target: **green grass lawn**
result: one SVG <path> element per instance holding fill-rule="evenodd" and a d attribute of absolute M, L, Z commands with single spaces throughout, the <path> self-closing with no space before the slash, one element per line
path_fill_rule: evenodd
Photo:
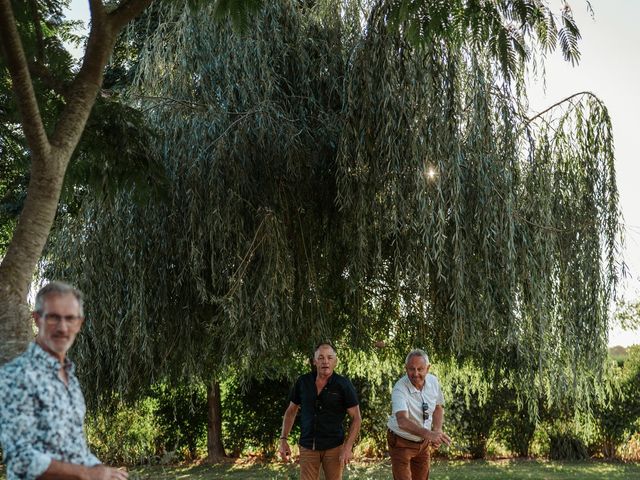
<path fill-rule="evenodd" d="M 640 464 L 609 463 L 597 461 L 590 461 L 570 463 L 535 460 L 506 460 L 502 461 L 434 461 L 430 478 L 434 480 L 480 480 L 487 479 L 528 480 L 538 479 L 543 480 L 577 480 L 604 479 L 609 480 L 640 479 Z M 134 480 L 150 479 L 167 480 L 171 479 L 200 480 L 291 480 L 298 479 L 298 470 L 296 465 L 270 464 L 256 464 L 228 463 L 220 466 L 201 466 L 180 468 L 154 467 L 138 469 L 131 475 Z M 352 465 L 343 478 L 353 480 L 387 480 L 391 478 L 389 459 L 382 461 Z"/>
<path fill-rule="evenodd" d="M 432 468 L 431 480 L 485 480 L 494 479 L 517 480 L 633 480 L 640 479 L 640 463 L 610 463 L 598 461 L 572 462 L 552 462 L 540 460 L 502 460 L 500 461 L 435 461 Z M 256 464 L 229 461 L 219 466 L 165 467 L 158 466 L 134 469 L 129 477 L 133 480 L 297 480 L 299 472 L 296 464 L 284 465 L 280 463 Z M 388 459 L 383 461 L 360 463 L 351 466 L 343 478 L 351 480 L 387 480 L 391 478 L 390 464 Z M 3 470 L 0 466 L 0 480 L 5 480 Z"/>

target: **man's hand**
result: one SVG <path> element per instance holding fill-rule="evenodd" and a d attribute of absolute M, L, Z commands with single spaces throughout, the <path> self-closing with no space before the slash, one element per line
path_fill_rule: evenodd
<path fill-rule="evenodd" d="M 279 453 L 281 457 L 285 462 L 289 462 L 291 457 L 291 450 L 288 443 L 286 439 L 282 438 L 280 441 L 279 449 Z"/>
<path fill-rule="evenodd" d="M 341 449 L 341 452 L 339 458 L 340 465 L 344 467 L 345 466 L 352 460 L 353 456 L 351 448 L 345 445 L 343 445 Z"/>
<path fill-rule="evenodd" d="M 299 408 L 297 404 L 290 402 L 284 414 L 282 427 L 280 432 L 279 449 L 279 453 L 281 457 L 285 462 L 289 462 L 291 457 L 291 450 L 287 441 L 287 437 L 291 431 Z"/>
<path fill-rule="evenodd" d="M 123 469 L 118 469 L 101 465 L 96 465 L 96 466 L 88 468 L 88 480 L 124 480 L 128 479 L 128 472 Z"/>
<path fill-rule="evenodd" d="M 451 441 L 450 437 L 446 433 L 439 431 L 431 430 L 433 431 L 428 431 L 424 438 L 424 439 L 438 447 L 443 443 L 450 446 Z"/>

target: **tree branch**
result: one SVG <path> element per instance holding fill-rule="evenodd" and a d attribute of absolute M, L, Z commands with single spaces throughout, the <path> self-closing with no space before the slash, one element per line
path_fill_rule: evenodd
<path fill-rule="evenodd" d="M 101 0 L 89 0 L 90 14 L 91 20 L 91 24 L 93 27 L 94 22 L 102 22 L 106 16 L 106 12 L 103 4 Z"/>
<path fill-rule="evenodd" d="M 61 114 L 60 119 L 52 136 L 51 142 L 55 147 L 63 150 L 74 149 L 81 135 L 97 95 L 102 84 L 104 69 L 113 50 L 118 34 L 125 25 L 148 6 L 152 0 L 137 0 L 123 1 L 112 13 L 107 13 L 101 0 L 90 0 L 91 28 L 83 61 L 81 68 L 69 89 L 68 103 Z"/>
<path fill-rule="evenodd" d="M 591 92 L 587 91 L 583 91 L 571 95 L 555 103 L 532 117 L 526 119 L 525 125 L 527 125 L 551 110 L 565 102 L 569 101 L 578 96 L 586 95 L 598 98 Z"/>
<path fill-rule="evenodd" d="M 116 7 L 117 8 L 108 14 L 115 29 L 119 30 L 121 29 L 134 18 L 141 14 L 154 0 L 124 0 Z"/>
<path fill-rule="evenodd" d="M 41 161 L 46 158 L 51 147 L 44 128 L 30 74 L 26 57 L 18 31 L 10 0 L 0 0 L 0 42 L 12 81 L 12 85 L 21 117 L 27 144 L 33 155 L 34 161 Z"/>

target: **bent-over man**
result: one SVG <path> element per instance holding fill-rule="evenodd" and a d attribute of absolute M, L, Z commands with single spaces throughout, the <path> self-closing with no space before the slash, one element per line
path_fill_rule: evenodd
<path fill-rule="evenodd" d="M 438 447 L 443 443 L 450 445 L 450 437 L 443 432 L 444 398 L 438 380 L 433 374 L 429 374 L 430 363 L 427 355 L 423 350 L 415 349 L 406 356 L 405 367 L 407 374 L 397 381 L 392 392 L 392 414 L 388 420 L 388 431 L 387 436 L 394 480 L 425 480 L 429 478 L 430 458 L 430 444 Z"/>
<path fill-rule="evenodd" d="M 361 417 L 357 395 L 352 383 L 346 378 L 334 372 L 338 359 L 334 347 L 328 343 L 322 343 L 315 349 L 313 361 L 316 371 L 300 376 L 297 380 L 291 392 L 289 405 L 284 415 L 280 441 L 279 452 L 283 459 L 289 460 L 291 452 L 287 439 L 295 420 L 297 412 L 301 408 L 300 464 L 300 480 L 318 480 L 321 465 L 327 480 L 341 480 L 344 466 L 352 459 L 352 449 L 361 425 Z M 352 418 L 346 441 L 343 424 L 346 413 Z"/>
<path fill-rule="evenodd" d="M 50 479 L 123 480 L 128 478 L 128 474 L 124 471 L 104 466 L 89 450 L 84 431 L 85 402 L 78 380 L 74 373 L 74 365 L 66 356 L 83 324 L 83 306 L 81 293 L 71 286 L 60 282 L 52 282 L 42 288 L 36 295 L 33 317 L 38 330 L 35 342 L 31 343 L 25 352 L 0 369 L 0 441 L 4 455 L 8 480 L 45 480 Z"/>

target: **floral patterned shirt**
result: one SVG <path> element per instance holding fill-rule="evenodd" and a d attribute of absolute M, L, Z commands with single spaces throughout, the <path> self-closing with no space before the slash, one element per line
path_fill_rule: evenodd
<path fill-rule="evenodd" d="M 74 364 L 66 358 L 64 367 L 68 375 L 68 386 L 58 376 L 60 362 L 33 342 L 23 354 L 0 368 L 0 439 L 7 471 L 7 480 L 34 480 L 45 472 L 53 460 L 88 466 L 93 466 L 101 463 L 89 450 L 83 428 L 86 407 L 78 380 L 74 373 Z"/>

